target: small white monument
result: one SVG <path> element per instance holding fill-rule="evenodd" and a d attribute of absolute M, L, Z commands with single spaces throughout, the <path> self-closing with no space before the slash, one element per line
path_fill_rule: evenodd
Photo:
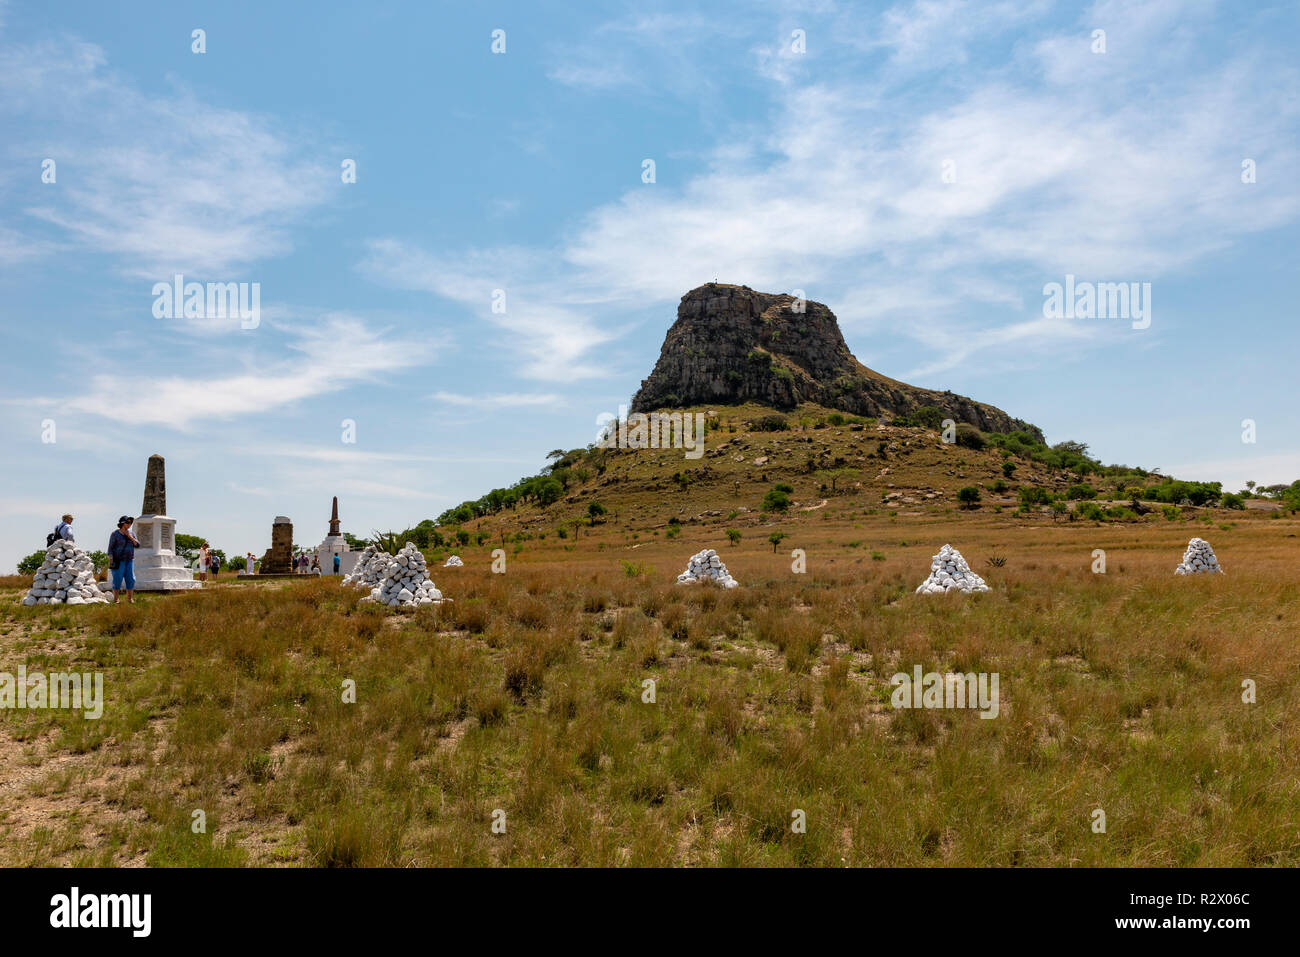
<path fill-rule="evenodd" d="M 332 506 L 332 513 L 328 533 L 325 539 L 315 550 L 320 569 L 322 575 L 349 575 L 356 565 L 361 553 L 351 550 L 339 528 L 338 499 L 334 496 Z M 339 555 L 339 570 L 335 572 L 334 555 Z"/>
<path fill-rule="evenodd" d="M 148 460 L 146 483 L 141 515 L 136 519 L 132 530 L 141 545 L 135 549 L 134 569 L 137 591 L 166 591 L 202 588 L 202 582 L 195 580 L 184 559 L 175 553 L 175 535 L 176 519 L 166 516 L 165 467 L 162 455 L 154 454 Z"/>

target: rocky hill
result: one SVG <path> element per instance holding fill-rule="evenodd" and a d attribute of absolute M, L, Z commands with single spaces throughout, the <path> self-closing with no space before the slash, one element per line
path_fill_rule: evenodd
<path fill-rule="evenodd" d="M 789 295 L 760 293 L 746 286 L 710 283 L 687 292 L 680 302 L 677 319 L 668 332 L 655 367 L 633 398 L 631 412 L 707 404 L 740 404 L 754 401 L 786 411 L 806 402 L 863 416 L 908 414 L 925 407 L 936 408 L 957 422 L 965 422 L 985 432 L 1025 431 L 1041 442 L 1043 434 L 1034 426 L 995 407 L 953 393 L 924 389 L 888 378 L 864 366 L 849 352 L 834 314 L 823 304 L 806 300 L 802 312 L 795 312 L 800 302 Z"/>

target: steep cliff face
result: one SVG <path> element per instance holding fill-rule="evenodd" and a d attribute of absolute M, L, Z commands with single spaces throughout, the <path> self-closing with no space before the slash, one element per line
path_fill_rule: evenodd
<path fill-rule="evenodd" d="M 833 313 L 823 304 L 807 301 L 802 312 L 794 312 L 797 302 L 792 296 L 760 293 L 744 286 L 714 283 L 695 288 L 682 297 L 676 321 L 668 332 L 656 366 L 633 398 L 631 412 L 645 412 L 660 408 L 710 404 L 735 404 L 756 401 L 784 410 L 806 401 L 864 416 L 907 413 L 926 406 L 935 406 L 957 422 L 966 422 L 984 431 L 1005 432 L 1023 429 L 1042 441 L 1039 429 L 996 408 L 956 394 L 918 388 L 880 375 L 857 361 L 847 347 Z"/>

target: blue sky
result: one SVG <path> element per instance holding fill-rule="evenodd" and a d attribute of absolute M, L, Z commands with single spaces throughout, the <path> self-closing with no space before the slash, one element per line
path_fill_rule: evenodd
<path fill-rule="evenodd" d="M 367 5 L 0 2 L 0 315 L 5 333 L 1 569 L 37 548 L 62 511 L 74 511 L 81 543 L 101 548 L 117 514 L 139 510 L 147 455 L 167 457 L 170 513 L 232 554 L 266 549 L 274 515 L 290 515 L 301 545 L 320 541 L 336 493 L 346 529 L 358 534 L 410 524 L 538 469 L 549 449 L 590 443 L 599 413 L 617 411 L 651 369 L 682 293 L 714 278 L 775 292 L 798 290 L 832 307 L 856 356 L 885 375 L 986 400 L 1041 426 L 1051 441 L 1082 439 L 1102 458 L 1236 486 L 1300 478 L 1295 267 L 1300 196 L 1296 5 L 1155 2 L 612 4 L 371 3 Z M 1042 287 L 1070 275 L 1093 282 L 1151 282 L 1152 324 L 1044 317 Z M 179 273 L 191 281 L 260 283 L 261 322 L 154 317 L 153 285 Z M 1256 421 L 1256 442 L 1242 443 L 1242 419 Z M 193 53 L 192 30 L 205 30 L 206 53 Z M 341 163 L 356 161 L 356 183 L 342 182 Z M 655 183 L 642 182 L 643 159 L 655 160 Z M 1255 162 L 1255 183 L 1242 183 L 1242 161 Z M 505 30 L 505 53 L 491 52 L 496 29 Z M 505 290 L 505 313 L 492 312 L 495 289 Z M 42 182 L 44 160 L 55 160 L 55 182 Z"/>

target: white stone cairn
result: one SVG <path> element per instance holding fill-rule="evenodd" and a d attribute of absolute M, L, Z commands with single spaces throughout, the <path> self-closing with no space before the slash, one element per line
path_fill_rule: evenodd
<path fill-rule="evenodd" d="M 22 601 L 23 605 L 54 604 L 67 604 L 72 605 L 106 603 L 112 601 L 95 580 L 93 563 L 88 555 L 72 542 L 59 540 L 47 550 L 46 558 L 35 574 L 32 586 Z"/>
<path fill-rule="evenodd" d="M 957 590 L 965 593 L 990 591 L 982 578 L 973 572 L 960 552 L 947 543 L 932 559 L 930 576 L 915 590 L 919 594 L 934 594 Z"/>
<path fill-rule="evenodd" d="M 445 563 L 443 567 L 463 567 L 464 563 L 458 555 L 451 555 Z"/>
<path fill-rule="evenodd" d="M 341 579 L 342 584 L 357 587 L 372 588 L 380 582 L 384 569 L 393 556 L 372 544 L 366 546 L 362 551 L 352 571 Z"/>
<path fill-rule="evenodd" d="M 735 588 L 740 584 L 731 576 L 721 558 L 714 549 L 705 549 L 690 557 L 686 570 L 677 577 L 677 584 L 689 584 L 711 582 L 726 588 Z"/>
<path fill-rule="evenodd" d="M 1189 542 L 1181 562 L 1175 569 L 1175 575 L 1183 575 L 1199 573 L 1223 573 L 1213 549 L 1210 543 L 1198 537 L 1193 537 Z"/>
<path fill-rule="evenodd" d="M 412 542 L 407 542 L 394 557 L 381 552 L 387 560 L 380 571 L 378 582 L 362 601 L 370 601 L 397 608 L 410 608 L 447 602 L 432 580 L 428 578 L 426 562 L 423 555 Z M 372 567 L 378 567 L 378 562 L 372 561 Z"/>

